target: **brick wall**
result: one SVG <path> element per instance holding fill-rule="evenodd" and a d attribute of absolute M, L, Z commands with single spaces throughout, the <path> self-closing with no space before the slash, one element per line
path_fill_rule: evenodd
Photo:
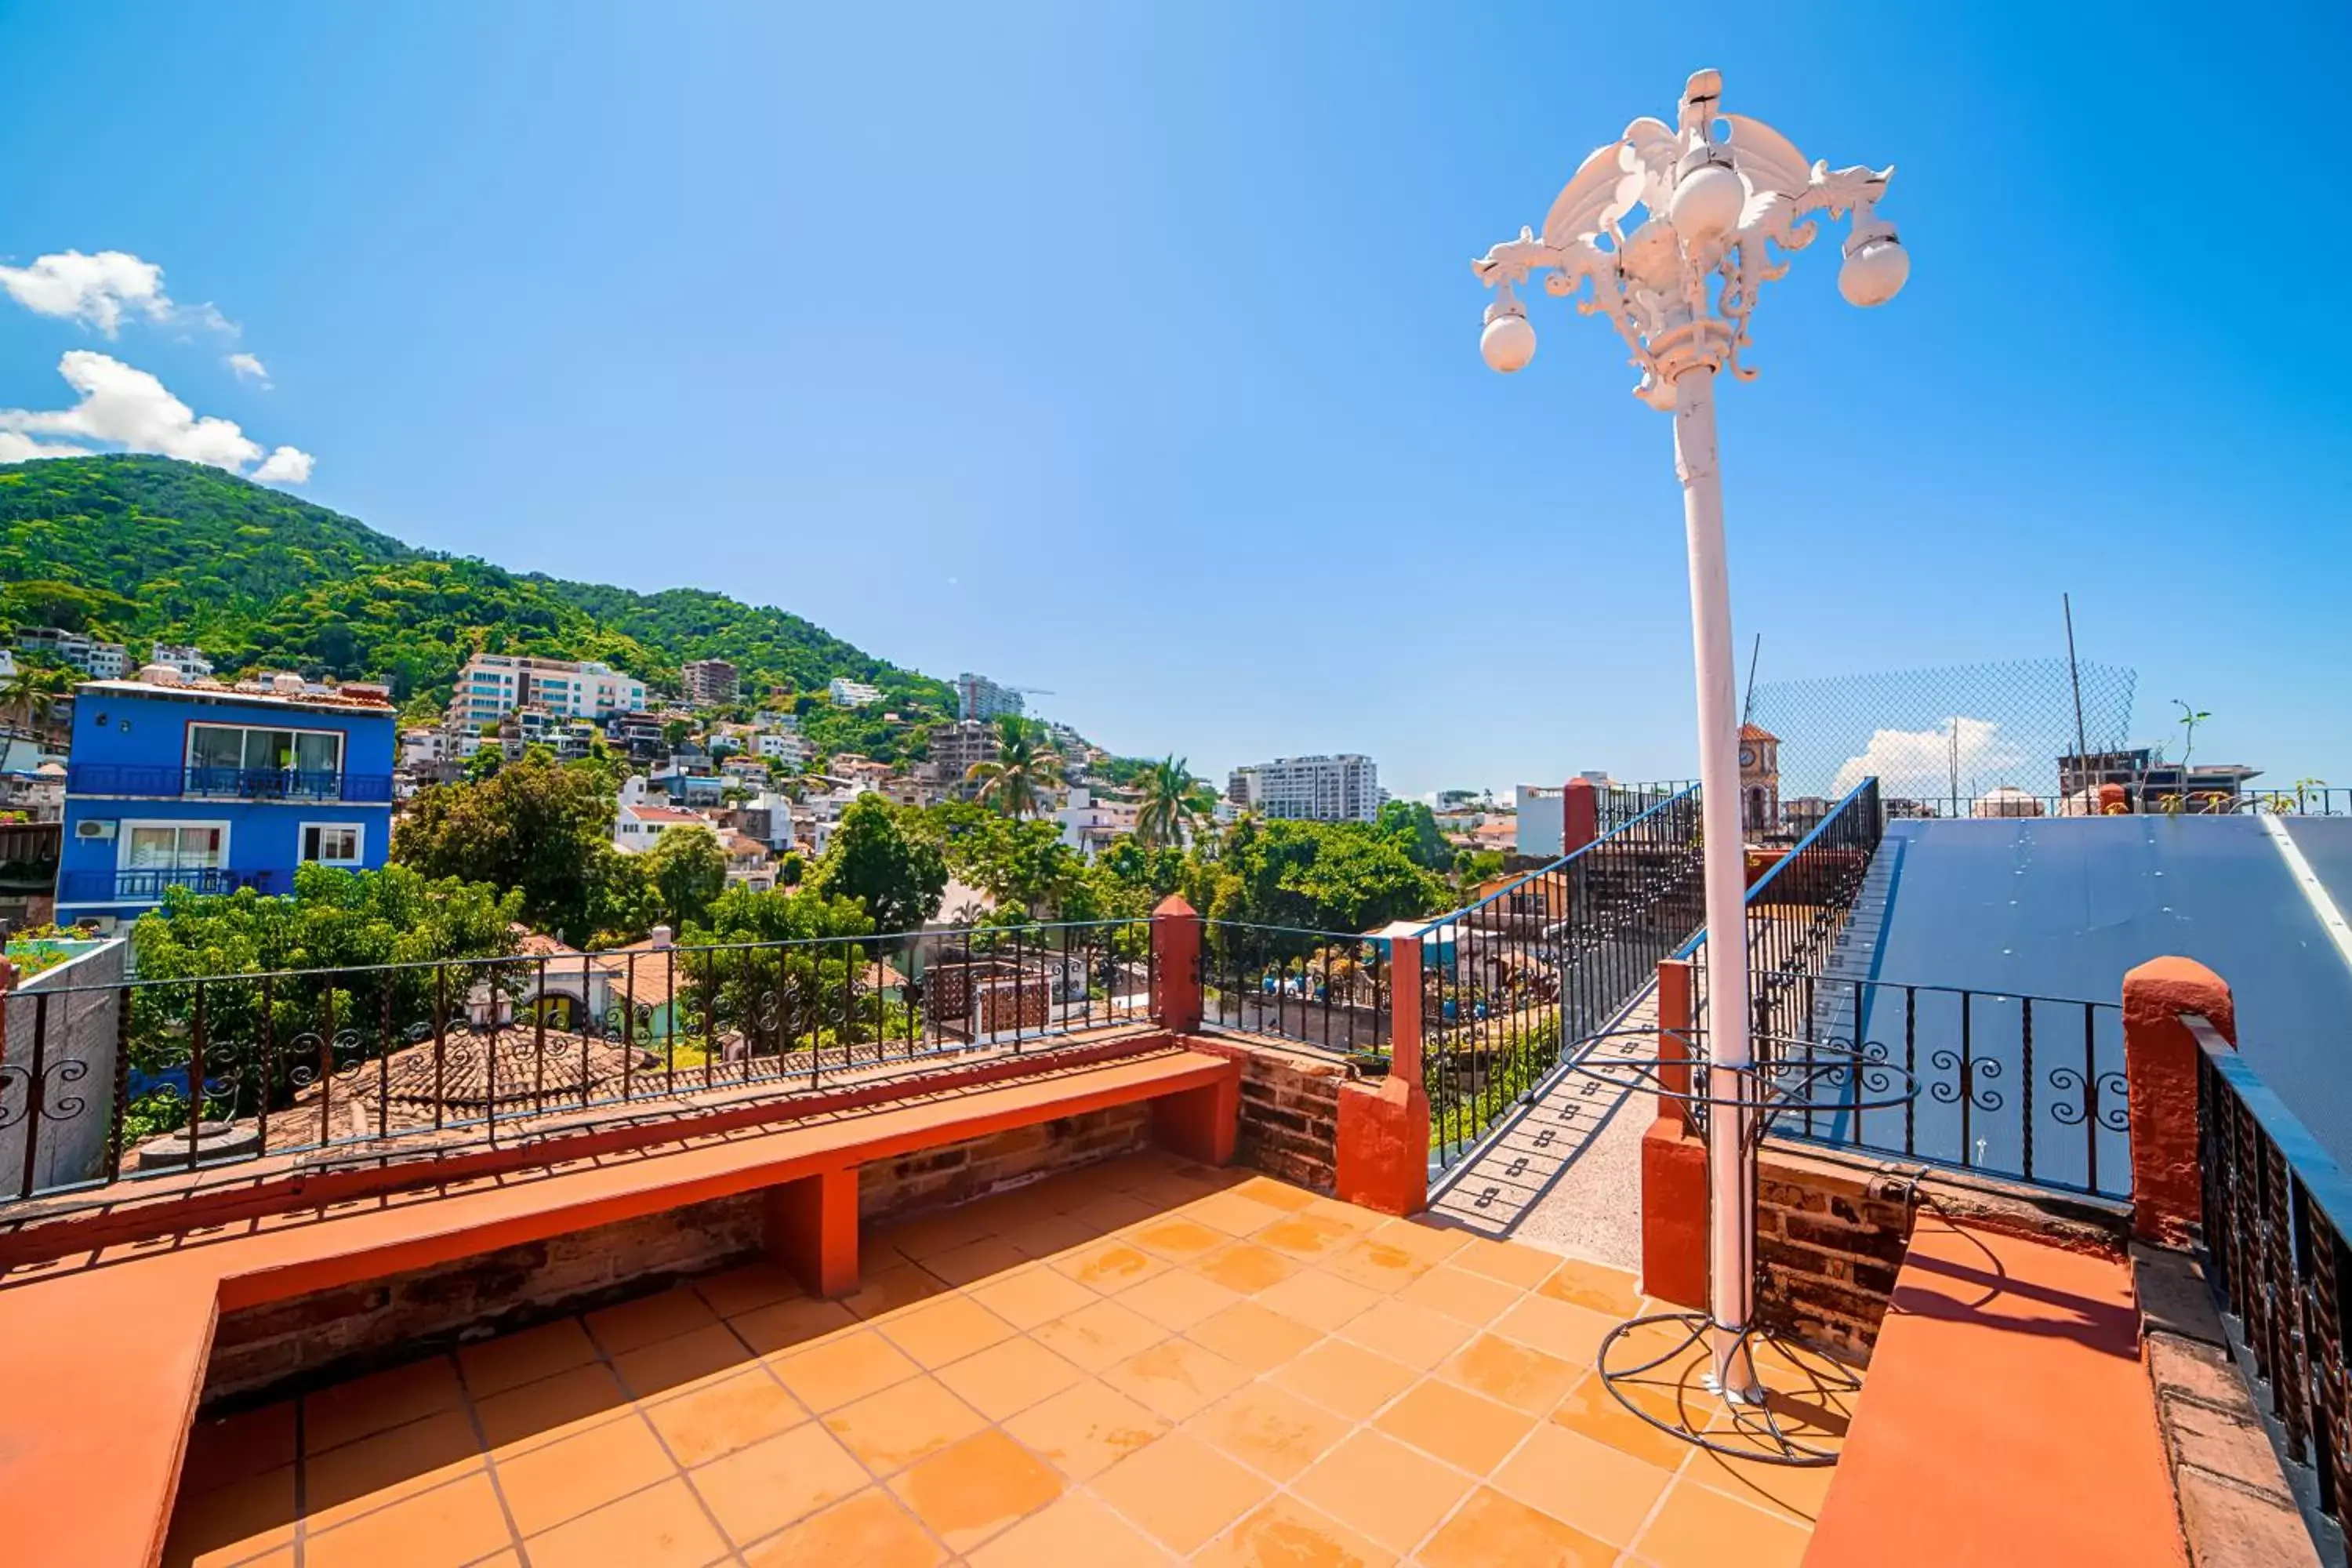
<path fill-rule="evenodd" d="M 468 1341 L 652 1289 L 679 1277 L 730 1266 L 760 1252 L 762 1239 L 761 1197 L 755 1193 L 688 1206 L 222 1316 L 215 1333 L 204 1398 L 206 1404 L 290 1384 L 329 1381 L 462 1339 Z"/>
<path fill-rule="evenodd" d="M 1769 1325 L 1809 1342 L 1867 1361 L 1908 1246 L 1912 1215 L 1920 1204 L 1931 1203 L 1948 1218 L 1990 1228 L 2020 1231 L 2060 1245 L 2121 1254 L 2129 1227 L 2128 1215 L 2108 1206 L 2015 1184 L 1942 1173 L 1912 1184 L 1916 1165 L 1901 1168 L 1859 1157 L 1821 1153 L 1769 1142 L 1759 1155 L 1758 1179 L 1759 1317 Z"/>
<path fill-rule="evenodd" d="M 861 1168 L 859 1206 L 862 1218 L 895 1216 L 918 1209 L 965 1202 L 1050 1173 L 1140 1151 L 1150 1144 L 1150 1107 L 1136 1104 L 1081 1114 L 909 1154 L 896 1160 L 871 1162 Z"/>
<path fill-rule="evenodd" d="M 1188 1037 L 1183 1043 L 1190 1048 L 1234 1059 L 1242 1063 L 1241 1107 L 1235 1161 L 1297 1185 L 1328 1194 L 1335 1186 L 1339 1091 L 1349 1072 L 1346 1063 L 1332 1057 L 1220 1037 Z"/>

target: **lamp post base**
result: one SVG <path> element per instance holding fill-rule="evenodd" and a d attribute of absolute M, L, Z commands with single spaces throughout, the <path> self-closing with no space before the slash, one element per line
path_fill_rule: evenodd
<path fill-rule="evenodd" d="M 1755 1324 L 1729 1330 L 1703 1312 L 1674 1312 L 1638 1317 L 1617 1327 L 1602 1341 L 1595 1363 L 1602 1382 L 1625 1409 L 1655 1429 L 1710 1452 L 1755 1462 L 1810 1468 L 1835 1464 L 1862 1378 L 1848 1366 Z M 1722 1389 L 1713 1365 L 1727 1352 L 1732 1363 L 1753 1373 L 1759 1346 L 1774 1363 L 1782 1386 Z M 1695 1402 L 1693 1394 L 1713 1396 Z"/>

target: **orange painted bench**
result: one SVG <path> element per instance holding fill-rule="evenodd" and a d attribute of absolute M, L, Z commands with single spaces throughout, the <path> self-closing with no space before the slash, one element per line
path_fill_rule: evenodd
<path fill-rule="evenodd" d="M 1032 1077 L 938 1089 L 911 1081 L 900 1100 L 565 1163 L 251 1218 L 211 1229 L 116 1246 L 12 1273 L 0 1289 L 0 1341 L 10 1352 L 0 1390 L 0 1510 L 6 1562 L 92 1568 L 145 1568 L 159 1559 L 218 1315 L 752 1190 L 766 1192 L 768 1248 L 819 1294 L 841 1295 L 857 1288 L 857 1170 L 861 1164 L 1091 1110 L 1149 1101 L 1157 1142 L 1185 1157 L 1220 1165 L 1232 1158 L 1238 1119 L 1240 1067 L 1234 1061 L 1171 1045 Z"/>
<path fill-rule="evenodd" d="M 1941 1568 L 2048 1563 L 2075 1568 L 2186 1568 L 2187 1560 L 2150 1382 L 2139 1358 L 2139 1315 L 2128 1263 L 2017 1236 L 1958 1227 L 1928 1212 L 1920 1216 L 1871 1362 L 1853 1422 L 1804 1561 L 1807 1568 Z"/>

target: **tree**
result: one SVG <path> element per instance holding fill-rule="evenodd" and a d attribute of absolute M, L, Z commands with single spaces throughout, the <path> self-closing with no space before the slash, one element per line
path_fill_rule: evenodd
<path fill-rule="evenodd" d="M 1058 825 L 1049 821 L 1020 821 L 985 816 L 979 830 L 956 837 L 948 850 L 949 859 L 962 879 L 983 890 L 1002 907 L 1016 908 L 1031 918 L 1088 918 L 1086 910 L 1072 907 L 1082 901 L 1087 864 L 1078 852 L 1062 841 Z"/>
<path fill-rule="evenodd" d="M 535 748 L 486 781 L 436 785 L 418 794 L 395 827 L 390 858 L 435 878 L 463 877 L 520 891 L 523 918 L 578 943 L 604 923 L 623 857 L 611 844 L 617 801 L 596 769 L 556 763 L 543 749 Z"/>
<path fill-rule="evenodd" d="M 966 778 L 979 784 L 978 800 L 1016 818 L 1034 814 L 1050 790 L 1062 783 L 1062 759 L 1037 740 L 1034 728 L 1016 715 L 1004 714 L 998 719 L 998 756 L 971 765 Z"/>
<path fill-rule="evenodd" d="M 877 929 L 885 932 L 918 930 L 938 911 L 948 879 L 947 864 L 939 847 L 927 837 L 906 831 L 898 809 L 877 793 L 858 795 L 845 810 L 811 885 L 817 894 L 855 898 L 864 905 Z"/>
<path fill-rule="evenodd" d="M 1380 805 L 1375 825 L 1382 833 L 1397 840 L 1414 862 L 1428 870 L 1442 871 L 1453 866 L 1456 855 L 1436 825 L 1433 812 L 1427 803 L 1391 799 Z"/>
<path fill-rule="evenodd" d="M 727 857 L 715 834 L 706 826 L 682 826 L 665 831 L 641 858 L 644 871 L 657 898 L 663 915 L 675 931 L 702 917 L 726 889 Z"/>
<path fill-rule="evenodd" d="M 1138 777 L 1141 797 L 1134 836 L 1149 847 L 1182 844 L 1214 807 L 1205 785 L 1190 773 L 1187 760 L 1171 756 L 1148 765 Z"/>
<path fill-rule="evenodd" d="M 71 691 L 74 677 L 62 668 L 19 662 L 15 671 L 0 688 L 0 710 L 8 714 L 14 734 L 36 738 L 48 731 L 53 703 Z"/>

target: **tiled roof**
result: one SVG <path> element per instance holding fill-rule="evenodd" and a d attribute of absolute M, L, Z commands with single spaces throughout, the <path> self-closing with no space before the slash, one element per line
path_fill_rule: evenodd
<path fill-rule="evenodd" d="M 1751 721 L 1743 723 L 1739 731 L 1739 739 L 1743 741 L 1777 742 L 1780 738 Z"/>

